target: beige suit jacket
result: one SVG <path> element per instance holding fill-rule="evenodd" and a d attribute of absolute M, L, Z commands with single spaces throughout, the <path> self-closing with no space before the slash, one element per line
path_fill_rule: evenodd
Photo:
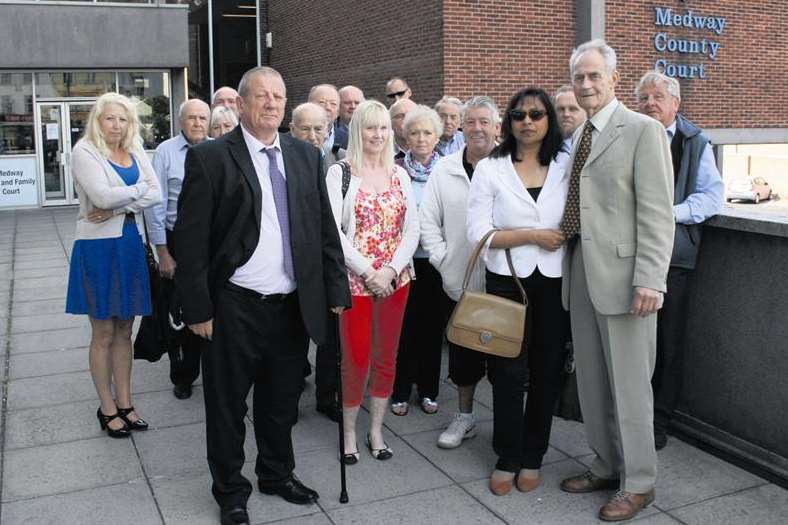
<path fill-rule="evenodd" d="M 633 287 L 645 287 L 665 292 L 667 274 L 672 250 L 675 225 L 672 211 L 674 186 L 670 151 L 665 132 L 661 124 L 654 119 L 632 111 L 621 104 L 615 109 L 607 125 L 593 141 L 591 150 L 580 176 L 580 209 L 583 258 L 589 293 L 594 308 L 604 316 L 629 313 L 633 295 Z M 563 261 L 562 301 L 565 308 L 571 308 L 569 301 L 571 253 L 568 249 Z M 580 139 L 579 133 L 573 142 L 574 146 L 567 169 L 571 172 Z"/>

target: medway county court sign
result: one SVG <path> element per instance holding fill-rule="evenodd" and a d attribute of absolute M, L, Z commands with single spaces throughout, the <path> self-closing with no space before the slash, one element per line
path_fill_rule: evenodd
<path fill-rule="evenodd" d="M 698 38 L 675 37 L 670 35 L 666 30 L 659 30 L 654 34 L 653 45 L 658 53 L 678 53 L 682 59 L 686 57 L 693 61 L 707 59 L 716 60 L 721 43 L 713 39 L 722 35 L 726 25 L 726 18 L 699 14 L 688 8 L 682 13 L 676 12 L 668 7 L 655 7 L 655 27 L 660 28 L 684 28 L 701 33 Z M 672 62 L 665 58 L 659 58 L 655 63 L 655 69 L 669 76 L 685 79 L 707 79 L 707 74 L 704 62 Z"/>

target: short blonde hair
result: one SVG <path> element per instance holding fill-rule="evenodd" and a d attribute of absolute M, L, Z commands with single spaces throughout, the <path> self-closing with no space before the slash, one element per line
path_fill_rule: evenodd
<path fill-rule="evenodd" d="M 127 151 L 142 151 L 142 140 L 140 136 L 140 123 L 136 106 L 130 99 L 123 95 L 113 92 L 109 92 L 99 97 L 90 112 L 84 134 L 84 138 L 99 150 L 103 155 L 108 156 L 110 152 L 104 137 L 102 133 L 99 120 L 109 104 L 119 105 L 125 110 L 129 124 L 125 135 L 121 140 L 121 148 Z"/>
<path fill-rule="evenodd" d="M 212 127 L 218 122 L 224 119 L 228 119 L 234 128 L 238 125 L 238 119 L 234 112 L 230 109 L 224 106 L 217 106 L 211 111 L 209 128 L 209 132 Z"/>
<path fill-rule="evenodd" d="M 406 136 L 409 132 L 409 129 L 412 124 L 416 122 L 427 121 L 431 123 L 438 138 L 442 136 L 444 127 L 441 118 L 435 110 L 423 105 L 418 105 L 406 114 L 403 124 L 403 130 Z"/>
<path fill-rule="evenodd" d="M 386 170 L 390 170 L 394 164 L 393 133 L 389 111 L 383 104 L 375 100 L 366 100 L 359 105 L 354 112 L 349 125 L 348 138 L 347 158 L 350 165 L 358 169 L 363 165 L 363 141 L 362 132 L 368 125 L 384 125 L 389 129 L 383 150 L 381 160 Z"/>

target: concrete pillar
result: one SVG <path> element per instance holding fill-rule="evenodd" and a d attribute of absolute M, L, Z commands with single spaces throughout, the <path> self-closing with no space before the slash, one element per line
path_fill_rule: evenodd
<path fill-rule="evenodd" d="M 596 38 L 605 38 L 605 0 L 576 0 L 576 35 L 575 40 L 577 45 Z"/>
<path fill-rule="evenodd" d="M 182 103 L 186 100 L 188 95 L 187 76 L 187 68 L 175 68 L 171 70 L 171 95 L 172 113 L 171 117 L 173 136 L 181 131 L 177 115 L 178 109 Z"/>

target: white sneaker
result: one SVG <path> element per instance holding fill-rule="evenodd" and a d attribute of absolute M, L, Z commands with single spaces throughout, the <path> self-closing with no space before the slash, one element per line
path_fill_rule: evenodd
<path fill-rule="evenodd" d="M 447 428 L 439 437 L 437 443 L 438 448 L 451 449 L 459 447 L 463 440 L 475 437 L 478 431 L 475 417 L 471 414 L 456 413 L 453 420 Z"/>

